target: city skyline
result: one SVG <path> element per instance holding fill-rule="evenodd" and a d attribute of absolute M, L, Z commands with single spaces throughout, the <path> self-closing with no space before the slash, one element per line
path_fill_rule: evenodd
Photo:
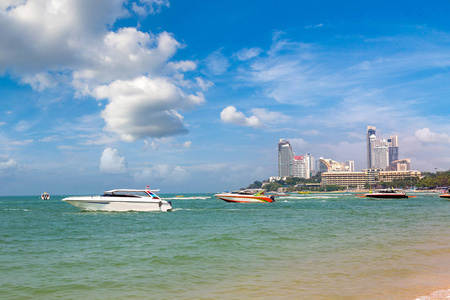
<path fill-rule="evenodd" d="M 0 5 L 0 170 L 0 195 L 40 194 L 45 191 L 58 194 L 91 194 L 115 188 L 141 188 L 147 185 L 167 193 L 216 192 L 233 189 L 277 174 L 277 143 L 281 136 L 289 140 L 296 153 L 311 153 L 341 161 L 353 160 L 358 171 L 367 165 L 367 142 L 365 132 L 367 125 L 375 126 L 378 136 L 398 135 L 401 151 L 398 159 L 409 158 L 413 169 L 431 172 L 450 169 L 449 76 L 447 70 L 450 64 L 450 22 L 446 13 L 450 3 L 407 1 L 347 2 L 345 6 L 334 1 L 225 1 L 112 0 L 84 1 L 5 0 Z"/>

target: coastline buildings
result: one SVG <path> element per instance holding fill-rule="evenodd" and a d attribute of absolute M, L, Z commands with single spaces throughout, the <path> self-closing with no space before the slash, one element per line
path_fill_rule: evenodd
<path fill-rule="evenodd" d="M 344 163 L 340 163 L 331 159 L 324 159 L 322 156 L 319 160 L 319 171 L 323 173 L 328 172 L 354 172 L 354 161 L 348 161 Z"/>
<path fill-rule="evenodd" d="M 392 182 L 395 180 L 410 178 L 421 178 L 421 171 L 383 171 L 380 169 L 366 169 L 361 172 L 330 172 L 322 173 L 322 180 L 321 185 L 335 185 L 347 187 L 355 187 L 360 189 L 364 188 L 366 184 L 373 185 L 377 184 L 379 182 Z"/>
<path fill-rule="evenodd" d="M 396 135 L 391 135 L 389 139 L 378 139 L 376 135 L 376 126 L 367 126 L 367 169 L 372 169 L 377 168 L 385 170 L 389 167 L 392 162 L 398 160 L 399 151 L 398 136 Z"/>
<path fill-rule="evenodd" d="M 295 156 L 289 141 L 284 139 L 280 139 L 278 145 L 278 177 L 282 178 L 287 177 L 296 177 L 308 179 L 310 178 L 313 172 L 315 176 L 315 161 L 314 156 L 310 153 L 303 156 Z"/>
<path fill-rule="evenodd" d="M 337 185 L 341 186 L 363 188 L 368 185 L 372 186 L 382 182 L 391 182 L 402 179 L 417 177 L 421 177 L 421 171 L 412 171 L 410 159 L 399 159 L 399 144 L 397 135 L 391 135 L 389 139 L 381 139 L 376 137 L 376 126 L 367 126 L 367 169 L 364 169 L 360 172 L 355 172 L 355 162 L 350 160 L 344 163 L 340 163 L 334 160 L 320 157 L 317 166 L 317 171 L 315 168 L 315 160 L 313 155 L 309 153 L 303 156 L 295 156 L 289 141 L 283 139 L 279 140 L 278 147 L 278 162 L 279 178 L 271 177 L 271 182 L 274 180 L 286 179 L 286 177 L 296 177 L 308 179 L 320 172 L 322 180 L 320 185 Z"/>

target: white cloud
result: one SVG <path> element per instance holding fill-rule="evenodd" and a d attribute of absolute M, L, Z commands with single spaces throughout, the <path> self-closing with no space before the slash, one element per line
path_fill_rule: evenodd
<path fill-rule="evenodd" d="M 185 148 L 191 148 L 192 146 L 192 142 L 191 141 L 187 141 L 183 143 L 182 147 Z"/>
<path fill-rule="evenodd" d="M 292 118 L 280 112 L 269 111 L 268 109 L 262 108 L 253 108 L 251 111 L 254 115 L 255 116 L 264 123 L 271 124 L 275 124 L 289 122 Z"/>
<path fill-rule="evenodd" d="M 236 53 L 235 52 L 235 56 L 239 59 L 237 60 L 245 61 L 251 59 L 260 55 L 263 51 L 262 49 L 258 47 L 247 49 L 249 48 L 245 48 Z"/>
<path fill-rule="evenodd" d="M 62 0 L 30 0 L 26 1 L 9 1 L 0 5 L 0 73 L 7 71 L 39 91 L 49 88 L 55 88 L 60 84 L 69 85 L 76 90 L 76 96 L 85 95 L 110 100 L 102 114 L 106 122 L 106 130 L 118 133 L 123 140 L 134 141 L 141 138 L 168 136 L 187 132 L 179 112 L 202 104 L 205 100 L 202 93 L 193 91 L 186 95 L 181 88 L 205 90 L 212 84 L 195 79 L 191 82 L 183 79 L 181 72 L 194 71 L 198 67 L 195 62 L 186 60 L 175 62 L 169 61 L 179 49 L 185 47 L 169 33 L 164 31 L 158 34 L 144 32 L 132 27 L 118 28 L 112 32 L 108 30 L 120 18 L 133 12 L 127 10 L 127 2 L 122 0 L 75 1 Z M 131 6 L 135 13 L 142 15 L 158 13 L 161 7 L 169 6 L 169 0 L 139 0 Z M 15 128 L 22 131 L 27 130 L 27 122 L 21 122 Z"/>
<path fill-rule="evenodd" d="M 101 158 L 100 159 L 100 172 L 107 174 L 123 174 L 127 173 L 127 164 L 125 158 L 120 156 L 117 149 L 107 148 L 103 151 Z"/>
<path fill-rule="evenodd" d="M 148 137 L 161 137 L 185 133 L 188 132 L 183 123 L 183 118 L 176 109 L 189 109 L 204 102 L 204 98 L 202 94 L 192 95 L 185 94 L 168 80 L 164 78 L 160 78 L 152 79 L 148 77 L 140 77 L 130 81 L 117 80 L 109 85 L 105 85 L 98 87 L 94 90 L 93 95 L 98 99 L 107 98 L 111 100 L 102 113 L 102 117 L 106 120 L 106 130 L 119 134 L 122 139 L 129 142 Z"/>
<path fill-rule="evenodd" d="M 220 115 L 223 122 L 241 126 L 246 126 L 258 128 L 263 126 L 263 124 L 259 118 L 255 116 L 246 117 L 242 112 L 237 111 L 237 109 L 233 106 L 229 106 L 224 109 L 223 110 Z"/>
<path fill-rule="evenodd" d="M 33 143 L 33 139 L 26 139 L 28 140 L 18 141 L 12 141 L 8 144 L 14 145 L 18 145 L 21 146 L 31 144 L 29 143 Z"/>
<path fill-rule="evenodd" d="M 170 4 L 168 0 L 139 0 L 137 4 L 135 1 L 132 5 L 132 10 L 137 14 L 143 16 L 145 16 L 149 14 L 155 14 L 160 12 L 163 5 L 164 6 L 169 7 Z"/>
<path fill-rule="evenodd" d="M 305 29 L 314 29 L 323 27 L 323 24 L 321 23 L 317 24 L 304 26 Z"/>
<path fill-rule="evenodd" d="M 203 91 L 207 91 L 210 87 L 214 86 L 214 83 L 210 81 L 206 81 L 199 77 L 195 78 L 197 82 L 197 83 Z"/>
<path fill-rule="evenodd" d="M 222 53 L 221 49 L 219 49 L 212 53 L 205 59 L 205 63 L 209 71 L 214 75 L 220 75 L 226 72 L 230 66 L 230 64 L 227 57 L 225 57 Z"/>
<path fill-rule="evenodd" d="M 183 168 L 179 166 L 175 166 L 166 164 L 161 164 L 159 165 L 154 165 L 153 167 L 144 169 L 144 170 L 135 174 L 135 180 L 140 183 L 145 184 L 156 182 L 171 182 L 180 183 L 184 182 L 189 179 L 191 175 Z"/>
<path fill-rule="evenodd" d="M 74 82 L 75 86 L 79 86 L 85 83 L 92 85 L 97 83 L 101 84 L 107 82 L 119 79 L 131 79 L 142 74 L 149 73 L 153 75 L 158 75 L 166 67 L 176 70 L 193 70 L 196 66 L 195 62 L 185 61 L 167 65 L 168 58 L 169 60 L 181 46 L 168 32 L 162 32 L 157 36 L 139 31 L 134 28 L 122 28 L 115 32 L 109 32 L 104 36 L 103 44 L 99 44 L 92 48 L 91 55 L 89 62 L 88 67 L 80 67 L 74 74 Z"/>
<path fill-rule="evenodd" d="M 19 121 L 14 127 L 15 130 L 20 132 L 24 132 L 28 130 L 32 127 L 32 124 L 30 122 L 23 120 L 21 121 Z"/>
<path fill-rule="evenodd" d="M 423 128 L 418 130 L 417 130 L 414 135 L 420 141 L 424 143 L 441 143 L 445 144 L 446 143 L 450 143 L 450 137 L 448 134 L 442 133 L 441 134 L 432 132 L 429 128 Z"/>
<path fill-rule="evenodd" d="M 18 164 L 16 160 L 12 159 L 2 156 L 0 156 L 0 171 L 6 170 L 15 169 L 18 167 Z"/>

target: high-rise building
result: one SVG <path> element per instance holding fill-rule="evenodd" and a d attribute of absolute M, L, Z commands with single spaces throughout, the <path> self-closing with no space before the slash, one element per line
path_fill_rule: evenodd
<path fill-rule="evenodd" d="M 356 171 L 354 170 L 355 166 L 354 161 L 346 161 L 344 164 L 345 171 L 352 172 Z"/>
<path fill-rule="evenodd" d="M 372 126 L 367 126 L 367 137 L 366 135 L 367 141 L 367 167 L 368 169 L 372 168 L 372 149 L 373 147 L 371 137 L 376 135 L 376 127 Z"/>
<path fill-rule="evenodd" d="M 372 126 L 367 126 L 367 169 L 371 169 L 375 168 L 379 169 L 386 170 L 392 162 L 399 159 L 398 135 L 391 135 L 389 139 L 381 139 L 377 138 L 376 133 L 376 127 Z"/>
<path fill-rule="evenodd" d="M 390 165 L 393 161 L 397 161 L 399 156 L 398 137 L 397 135 L 393 135 L 388 139 L 389 145 L 389 163 Z"/>
<path fill-rule="evenodd" d="M 278 176 L 281 177 L 286 177 L 293 176 L 294 153 L 288 140 L 280 139 L 278 145 Z"/>
<path fill-rule="evenodd" d="M 384 145 L 380 145 L 382 146 L 377 146 L 373 148 L 372 153 L 372 168 L 380 169 L 385 170 L 389 165 L 389 147 L 388 147 Z"/>
<path fill-rule="evenodd" d="M 310 176 L 315 176 L 317 172 L 316 169 L 316 164 L 315 159 L 313 155 L 314 154 L 309 153 L 305 155 L 305 157 L 308 163 L 309 173 L 310 171 Z M 309 176 L 308 178 L 310 178 Z"/>
<path fill-rule="evenodd" d="M 308 161 L 306 156 L 294 156 L 293 175 L 293 177 L 296 177 L 308 179 L 310 178 L 310 172 L 308 164 Z"/>

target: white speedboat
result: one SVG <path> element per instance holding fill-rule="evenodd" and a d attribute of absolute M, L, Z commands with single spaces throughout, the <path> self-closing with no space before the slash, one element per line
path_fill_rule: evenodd
<path fill-rule="evenodd" d="M 364 195 L 365 197 L 374 198 L 406 198 L 410 197 L 402 190 L 396 189 L 380 189 L 380 190 L 373 192 L 368 193 Z"/>
<path fill-rule="evenodd" d="M 49 193 L 45 192 L 41 194 L 41 199 L 44 200 L 49 200 L 50 198 L 50 197 Z"/>
<path fill-rule="evenodd" d="M 244 190 L 240 190 L 231 192 L 227 192 L 215 195 L 216 198 L 223 200 L 227 202 L 253 203 L 269 202 L 275 202 L 275 196 L 270 196 L 264 195 L 264 189 L 246 189 Z"/>
<path fill-rule="evenodd" d="M 65 198 L 62 200 L 83 210 L 92 211 L 172 211 L 172 205 L 170 201 L 164 200 L 154 193 L 160 191 L 147 189 L 142 190 L 132 189 L 114 189 L 116 190 L 105 191 L 103 195 L 99 196 L 77 196 Z"/>

